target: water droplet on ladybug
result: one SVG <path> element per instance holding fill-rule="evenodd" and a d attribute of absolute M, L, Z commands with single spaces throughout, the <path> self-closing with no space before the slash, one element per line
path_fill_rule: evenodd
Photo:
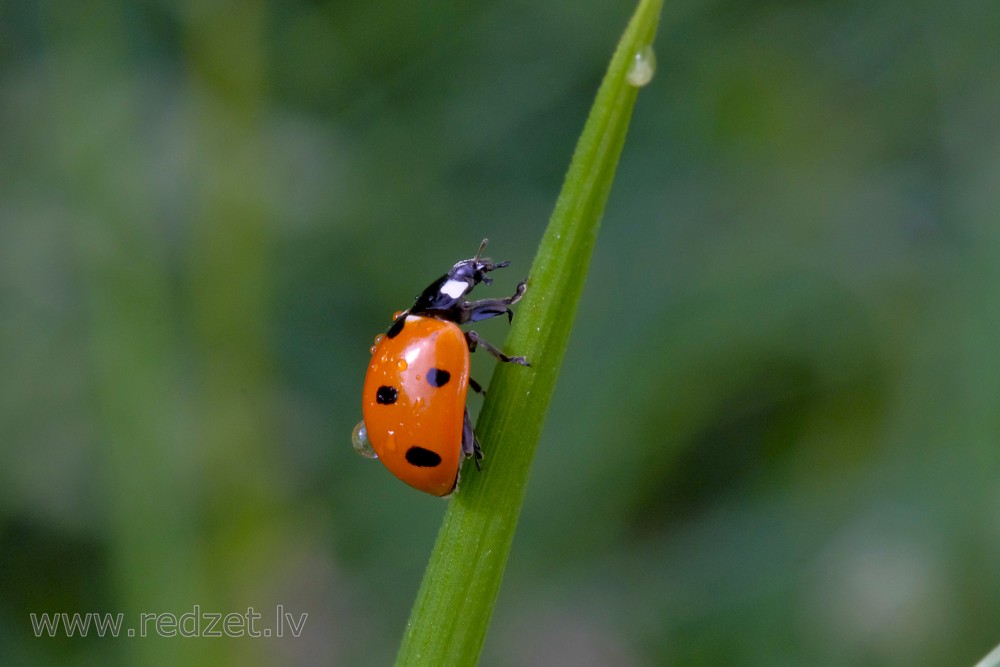
<path fill-rule="evenodd" d="M 386 445 L 386 449 L 391 452 L 395 452 L 397 448 L 396 440 L 394 431 L 390 430 L 387 433 Z"/>
<path fill-rule="evenodd" d="M 352 433 L 352 444 L 354 449 L 358 454 L 367 458 L 378 458 L 368 439 L 365 424 L 361 420 L 355 427 Z"/>
<path fill-rule="evenodd" d="M 636 87 L 640 87 L 644 86 L 650 82 L 655 74 L 656 64 L 655 54 L 652 45 L 646 45 L 635 54 L 626 74 L 626 79 L 629 84 Z"/>
<path fill-rule="evenodd" d="M 395 311 L 392 317 L 393 321 L 397 320 L 403 315 L 404 311 L 400 310 L 399 311 Z"/>
<path fill-rule="evenodd" d="M 408 368 L 408 364 L 406 360 L 404 359 L 400 359 L 397 363 L 397 366 L 401 372 Z"/>

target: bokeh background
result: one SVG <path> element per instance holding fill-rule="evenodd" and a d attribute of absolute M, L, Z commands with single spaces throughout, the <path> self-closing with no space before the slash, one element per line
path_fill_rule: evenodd
<path fill-rule="evenodd" d="M 97 1 L 0 3 L 0 664 L 389 664 L 395 652 L 445 505 L 405 487 L 349 446 L 371 339 L 420 289 L 489 236 L 493 257 L 514 261 L 494 287 L 507 294 L 528 269 L 599 80 L 633 6 L 630 2 Z M 1000 4 L 990 1 L 668 1 L 657 41 L 658 75 L 640 96 L 543 439 L 482 665 L 970 665 L 1000 641 L 1000 56 Z M 141 613 L 260 612 L 270 628 L 275 604 L 308 619 L 299 639 L 34 638 L 29 613 L 122 612 L 129 628 Z M 479 330 L 502 343 L 506 325 L 490 321 Z M 487 381 L 493 362 L 479 357 L 473 373 Z"/>

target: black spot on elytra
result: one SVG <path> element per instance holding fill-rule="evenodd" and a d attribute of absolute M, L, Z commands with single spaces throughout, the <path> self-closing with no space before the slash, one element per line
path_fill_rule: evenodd
<path fill-rule="evenodd" d="M 376 393 L 376 401 L 380 404 L 392 404 L 396 402 L 398 395 L 397 389 L 391 386 L 386 386 L 384 385 L 379 387 Z"/>
<path fill-rule="evenodd" d="M 419 467 L 437 467 L 441 462 L 441 457 L 435 452 L 419 446 L 412 446 L 405 452 L 405 459 L 412 465 Z"/>
<path fill-rule="evenodd" d="M 431 368 L 427 373 L 426 377 L 428 382 L 435 387 L 443 387 L 450 379 L 450 373 L 446 370 L 435 368 Z"/>
<path fill-rule="evenodd" d="M 387 338 L 391 339 L 396 337 L 402 330 L 405 324 L 406 316 L 404 315 L 395 320 L 394 322 L 386 333 Z"/>

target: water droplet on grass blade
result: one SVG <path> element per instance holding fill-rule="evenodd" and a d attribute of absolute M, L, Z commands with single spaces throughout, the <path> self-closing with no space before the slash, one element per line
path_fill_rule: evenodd
<path fill-rule="evenodd" d="M 629 84 L 636 87 L 642 87 L 649 83 L 652 79 L 655 73 L 656 63 L 655 53 L 651 45 L 646 45 L 635 54 L 626 74 L 626 79 Z"/>

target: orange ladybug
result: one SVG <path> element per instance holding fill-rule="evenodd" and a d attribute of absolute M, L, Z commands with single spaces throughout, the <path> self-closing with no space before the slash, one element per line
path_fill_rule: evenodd
<path fill-rule="evenodd" d="M 393 324 L 376 338 L 363 387 L 363 420 L 353 431 L 354 448 L 364 455 L 377 458 L 397 477 L 414 488 L 436 496 L 447 497 L 457 489 L 460 466 L 465 457 L 474 456 L 478 467 L 483 455 L 473 430 L 466 403 L 468 388 L 483 394 L 483 388 L 470 377 L 470 354 L 480 345 L 503 362 L 530 365 L 524 357 L 510 357 L 479 337 L 474 331 L 463 332 L 458 325 L 506 314 L 510 322 L 513 313 L 509 306 L 520 300 L 526 290 L 527 280 L 521 281 L 513 295 L 506 298 L 468 301 L 464 298 L 481 282 L 490 285 L 489 271 L 509 266 L 508 261 L 495 264 L 481 256 L 488 242 L 484 239 L 475 257 L 456 263 L 451 270 L 427 287 L 408 310 L 395 313 Z"/>

